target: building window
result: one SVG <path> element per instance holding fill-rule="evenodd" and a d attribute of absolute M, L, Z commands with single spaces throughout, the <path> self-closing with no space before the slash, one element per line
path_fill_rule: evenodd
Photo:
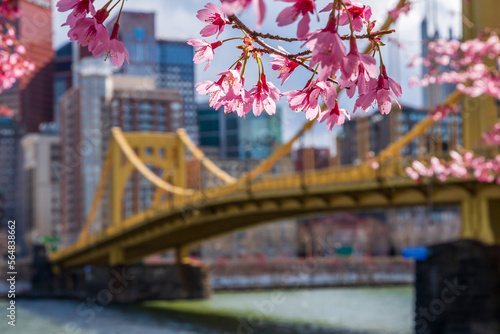
<path fill-rule="evenodd" d="M 141 41 L 145 39 L 145 29 L 142 27 L 135 27 L 133 31 L 135 39 Z"/>
<path fill-rule="evenodd" d="M 176 111 L 177 111 L 181 110 L 182 106 L 181 103 L 177 102 L 172 102 L 170 106 L 171 110 Z"/>

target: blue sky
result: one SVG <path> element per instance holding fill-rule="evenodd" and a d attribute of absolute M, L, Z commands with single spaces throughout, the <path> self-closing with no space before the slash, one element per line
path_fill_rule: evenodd
<path fill-rule="evenodd" d="M 399 99 L 401 103 L 411 106 L 420 107 L 422 102 L 421 90 L 417 88 L 410 88 L 407 83 L 409 78 L 418 72 L 405 68 L 411 55 L 418 55 L 421 49 L 420 24 L 425 14 L 430 22 L 431 32 L 437 27 L 441 33 L 446 34 L 451 27 L 456 38 L 460 35 L 461 0 L 416 0 L 410 15 L 401 17 L 395 26 L 396 32 L 392 37 L 406 44 L 407 48 L 402 50 L 387 42 L 384 53 L 384 62 L 388 68 L 388 74 L 403 85 L 403 96 Z M 156 28 L 158 37 L 178 39 L 200 38 L 199 32 L 205 25 L 196 19 L 196 12 L 203 7 L 206 2 L 197 0 L 128 0 L 125 6 L 126 10 L 137 11 L 156 12 Z M 217 73 L 226 70 L 228 66 L 234 62 L 238 54 L 236 50 L 232 48 L 235 44 L 228 43 L 216 50 L 214 60 L 207 71 L 203 72 L 204 64 L 196 65 L 196 81 L 215 80 Z M 261 30 L 283 35 L 293 35 L 297 27 L 293 25 L 282 28 L 277 28 L 274 23 L 277 14 L 289 4 L 284 2 L 266 1 L 268 8 L 268 14 Z M 283 136 L 285 140 L 291 137 L 303 123 L 305 119 L 303 114 L 290 111 L 286 105 L 286 98 L 282 98 L 279 104 L 282 110 Z M 333 147 L 336 131 L 327 131 L 324 124 L 317 124 L 312 132 L 305 137 L 305 145 L 312 145 L 322 147 Z M 385 20 L 387 10 L 393 8 L 397 0 L 382 1 L 372 0 L 366 0 L 362 3 L 372 6 L 374 18 L 381 23 Z M 66 33 L 67 29 L 59 27 L 65 20 L 65 13 L 54 13 L 54 47 L 60 46 L 67 41 Z M 302 88 L 308 76 L 305 70 L 292 77 L 282 88 L 278 79 L 271 79 L 275 85 L 283 91 Z M 252 75 L 251 67 L 247 70 L 246 81 L 249 90 L 257 75 Z M 242 15 L 242 19 L 252 27 L 255 22 L 251 11 Z M 341 107 L 351 110 L 354 102 L 344 98 L 340 100 Z M 238 35 L 228 27 L 221 37 L 226 38 Z M 318 0 L 316 5 L 320 8 L 327 4 L 328 0 Z M 268 79 L 272 77 L 273 71 L 269 66 L 266 72 Z M 96 0 L 96 6 L 103 4 L 104 0 Z M 199 100 L 203 102 L 206 97 L 200 95 Z M 211 37 L 206 39 L 211 42 L 216 39 Z M 217 5 L 219 1 L 211 1 Z"/>

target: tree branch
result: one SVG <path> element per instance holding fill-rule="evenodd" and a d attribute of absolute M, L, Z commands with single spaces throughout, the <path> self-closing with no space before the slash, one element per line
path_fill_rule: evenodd
<path fill-rule="evenodd" d="M 228 19 L 232 22 L 235 27 L 240 29 L 246 32 L 251 38 L 265 50 L 265 53 L 276 54 L 295 62 L 309 70 L 309 71 L 313 72 L 315 71 L 302 61 L 296 58 L 297 56 L 285 53 L 269 45 L 261 39 L 261 34 L 246 26 L 237 16 L 233 14 L 228 16 Z"/>

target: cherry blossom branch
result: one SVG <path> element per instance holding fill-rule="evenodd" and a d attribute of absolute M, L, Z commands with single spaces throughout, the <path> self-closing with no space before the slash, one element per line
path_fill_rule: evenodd
<path fill-rule="evenodd" d="M 306 50 L 301 52 L 293 54 L 289 54 L 290 57 L 296 58 L 306 56 L 311 54 L 313 52 L 310 50 Z M 256 48 L 252 51 L 255 52 L 270 54 L 274 53 L 274 51 L 263 48 Z M 288 59 L 290 59 L 289 57 Z M 293 60 L 292 58 L 291 60 Z"/>
<path fill-rule="evenodd" d="M 297 38 L 293 38 L 280 36 L 267 33 L 263 33 L 253 30 L 252 29 L 252 33 L 251 37 L 254 38 L 257 36 L 264 39 L 270 39 L 283 41 L 288 42 L 294 42 L 301 41 Z M 395 28 L 390 30 L 385 30 L 377 31 L 372 33 L 362 34 L 363 35 L 356 34 L 353 36 L 357 39 L 371 39 L 385 35 L 391 34 L 395 32 Z M 351 36 L 350 34 L 339 36 L 343 40 L 349 40 Z M 243 29 L 237 25 L 233 25 L 233 29 Z M 245 30 L 246 32 L 250 34 L 249 32 Z"/>
<path fill-rule="evenodd" d="M 283 41 L 288 42 L 296 42 L 300 40 L 297 38 L 285 37 L 277 35 L 274 35 L 269 33 L 265 33 L 259 32 L 252 30 L 253 32 L 253 36 L 255 36 L 266 39 L 270 39 Z M 242 29 L 242 28 L 236 25 L 233 25 L 233 29 Z"/>
<path fill-rule="evenodd" d="M 260 37 L 259 33 L 245 25 L 237 16 L 233 14 L 234 15 L 228 15 L 228 19 L 232 22 L 235 27 L 244 31 L 260 45 L 267 52 L 265 53 L 270 53 L 275 54 L 288 59 L 297 63 L 312 72 L 315 72 L 312 68 L 296 57 L 281 51 L 269 45 L 264 41 Z"/>
<path fill-rule="evenodd" d="M 500 39 L 494 30 L 489 29 L 482 32 L 478 38 L 472 39 L 461 43 L 456 40 L 439 40 L 433 41 L 428 44 L 428 55 L 424 58 L 415 58 L 409 66 L 422 65 L 428 68 L 428 73 L 424 75 L 422 79 L 412 78 L 412 84 L 415 85 L 427 86 L 434 83 L 441 84 L 445 83 L 456 84 L 458 89 L 462 92 L 472 97 L 477 97 L 484 94 L 492 96 L 496 98 L 500 98 L 500 74 L 497 68 L 491 64 L 500 64 L 500 48 L 498 47 Z"/>
<path fill-rule="evenodd" d="M 373 39 L 386 35 L 394 33 L 396 30 L 394 29 L 390 29 L 392 30 L 386 30 L 378 31 L 361 35 L 355 35 L 353 36 L 357 39 Z M 343 40 L 349 40 L 351 37 L 351 35 L 347 34 L 348 35 L 343 35 L 339 37 Z"/>

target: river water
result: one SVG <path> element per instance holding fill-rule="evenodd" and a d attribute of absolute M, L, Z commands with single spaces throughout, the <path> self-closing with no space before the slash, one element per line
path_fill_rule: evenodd
<path fill-rule="evenodd" d="M 154 334 L 158 333 L 201 334 L 272 334 L 375 333 L 408 334 L 412 333 L 413 320 L 414 290 L 409 287 L 394 287 L 390 288 L 341 288 L 302 290 L 246 292 L 216 292 L 209 301 L 149 302 L 127 306 L 108 305 L 104 306 L 97 305 L 89 306 L 73 300 L 39 300 L 17 299 L 16 304 L 16 328 L 8 325 L 6 300 L 0 300 L 0 333 L 45 334 Z"/>

